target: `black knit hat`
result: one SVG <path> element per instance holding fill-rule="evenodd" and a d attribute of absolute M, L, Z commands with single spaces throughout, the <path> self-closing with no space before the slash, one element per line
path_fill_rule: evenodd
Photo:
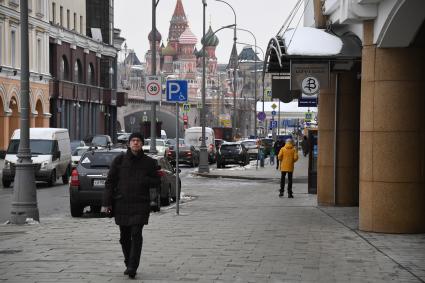
<path fill-rule="evenodd" d="M 128 141 L 129 141 L 130 143 L 131 139 L 135 138 L 139 138 L 142 142 L 143 143 L 144 143 L 144 139 L 143 135 L 139 132 L 136 132 L 132 133 L 129 137 Z"/>

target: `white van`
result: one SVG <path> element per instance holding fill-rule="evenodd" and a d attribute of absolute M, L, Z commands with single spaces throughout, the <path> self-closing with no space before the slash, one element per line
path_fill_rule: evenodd
<path fill-rule="evenodd" d="M 35 177 L 36 181 L 42 181 L 47 182 L 49 186 L 53 186 L 55 183 L 58 177 L 62 177 L 63 184 L 68 184 L 71 167 L 71 151 L 69 135 L 67 129 L 53 128 L 30 128 L 30 145 L 33 164 L 35 164 Z M 4 188 L 9 187 L 15 176 L 15 164 L 18 158 L 17 156 L 20 139 L 20 130 L 18 129 L 14 131 L 12 136 L 6 153 L 3 171 L 2 172 L 2 181 Z"/>
<path fill-rule="evenodd" d="M 193 145 L 198 151 L 200 147 L 202 142 L 202 127 L 192 127 L 186 129 L 184 139 L 186 144 Z M 215 137 L 215 135 L 213 129 L 209 127 L 205 127 L 205 142 L 207 147 L 208 157 L 209 162 L 211 163 L 215 162 L 216 158 Z"/>

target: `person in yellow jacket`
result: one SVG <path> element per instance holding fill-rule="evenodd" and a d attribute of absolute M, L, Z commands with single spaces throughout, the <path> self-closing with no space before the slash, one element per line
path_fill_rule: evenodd
<path fill-rule="evenodd" d="M 293 198 L 292 185 L 292 180 L 294 168 L 294 164 L 298 159 L 298 152 L 297 148 L 294 148 L 293 144 L 291 139 L 287 139 L 284 146 L 280 150 L 278 155 L 278 159 L 280 164 L 281 178 L 280 190 L 279 197 L 282 197 L 284 193 L 285 182 L 286 174 L 288 174 L 288 198 Z"/>

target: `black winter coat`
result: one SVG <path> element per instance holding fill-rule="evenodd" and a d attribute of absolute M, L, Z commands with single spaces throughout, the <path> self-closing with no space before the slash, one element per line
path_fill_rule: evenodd
<path fill-rule="evenodd" d="M 134 155 L 129 148 L 126 153 L 118 156 L 112 162 L 105 185 L 105 191 L 103 197 L 103 206 L 113 206 L 113 212 L 116 224 L 124 226 L 142 224 L 148 224 L 150 209 L 150 194 L 149 189 L 160 185 L 160 178 L 156 173 L 158 165 L 156 160 L 146 155 L 141 151 L 138 155 Z"/>

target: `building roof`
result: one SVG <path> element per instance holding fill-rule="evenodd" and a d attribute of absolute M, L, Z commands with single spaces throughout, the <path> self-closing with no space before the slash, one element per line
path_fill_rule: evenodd
<path fill-rule="evenodd" d="M 239 61 L 242 62 L 253 61 L 251 62 L 257 61 L 261 61 L 255 53 L 251 46 L 245 46 L 239 55 Z"/>
<path fill-rule="evenodd" d="M 237 68 L 238 64 L 238 55 L 236 45 L 234 44 L 232 48 L 231 54 L 229 59 L 229 63 L 228 64 L 227 69 L 230 69 Z"/>
<path fill-rule="evenodd" d="M 164 48 L 163 48 L 161 52 L 163 56 L 175 56 L 177 54 L 176 50 L 172 47 L 170 43 L 168 42 L 167 46 Z"/>
<path fill-rule="evenodd" d="M 156 28 L 156 40 L 157 42 L 161 41 L 162 37 L 158 30 Z M 153 30 L 149 33 L 148 38 L 148 40 L 151 41 L 153 41 Z"/>
<path fill-rule="evenodd" d="M 189 45 L 191 44 L 195 45 L 197 43 L 197 39 L 196 37 L 190 29 L 191 28 L 187 27 L 184 32 L 183 32 L 179 38 L 179 43 L 181 44 L 185 44 Z"/>
<path fill-rule="evenodd" d="M 127 56 L 124 61 L 124 64 L 129 65 L 141 65 L 141 63 L 136 54 L 132 49 Z"/>
<path fill-rule="evenodd" d="M 187 19 L 185 13 L 182 2 L 182 0 L 177 0 L 175 8 L 171 21 L 171 23 L 187 23 Z"/>
<path fill-rule="evenodd" d="M 201 43 L 205 46 L 211 46 L 215 47 L 219 44 L 219 40 L 217 36 L 214 33 L 211 27 L 212 26 L 210 26 L 207 33 L 206 33 L 204 38 L 202 38 Z"/>

